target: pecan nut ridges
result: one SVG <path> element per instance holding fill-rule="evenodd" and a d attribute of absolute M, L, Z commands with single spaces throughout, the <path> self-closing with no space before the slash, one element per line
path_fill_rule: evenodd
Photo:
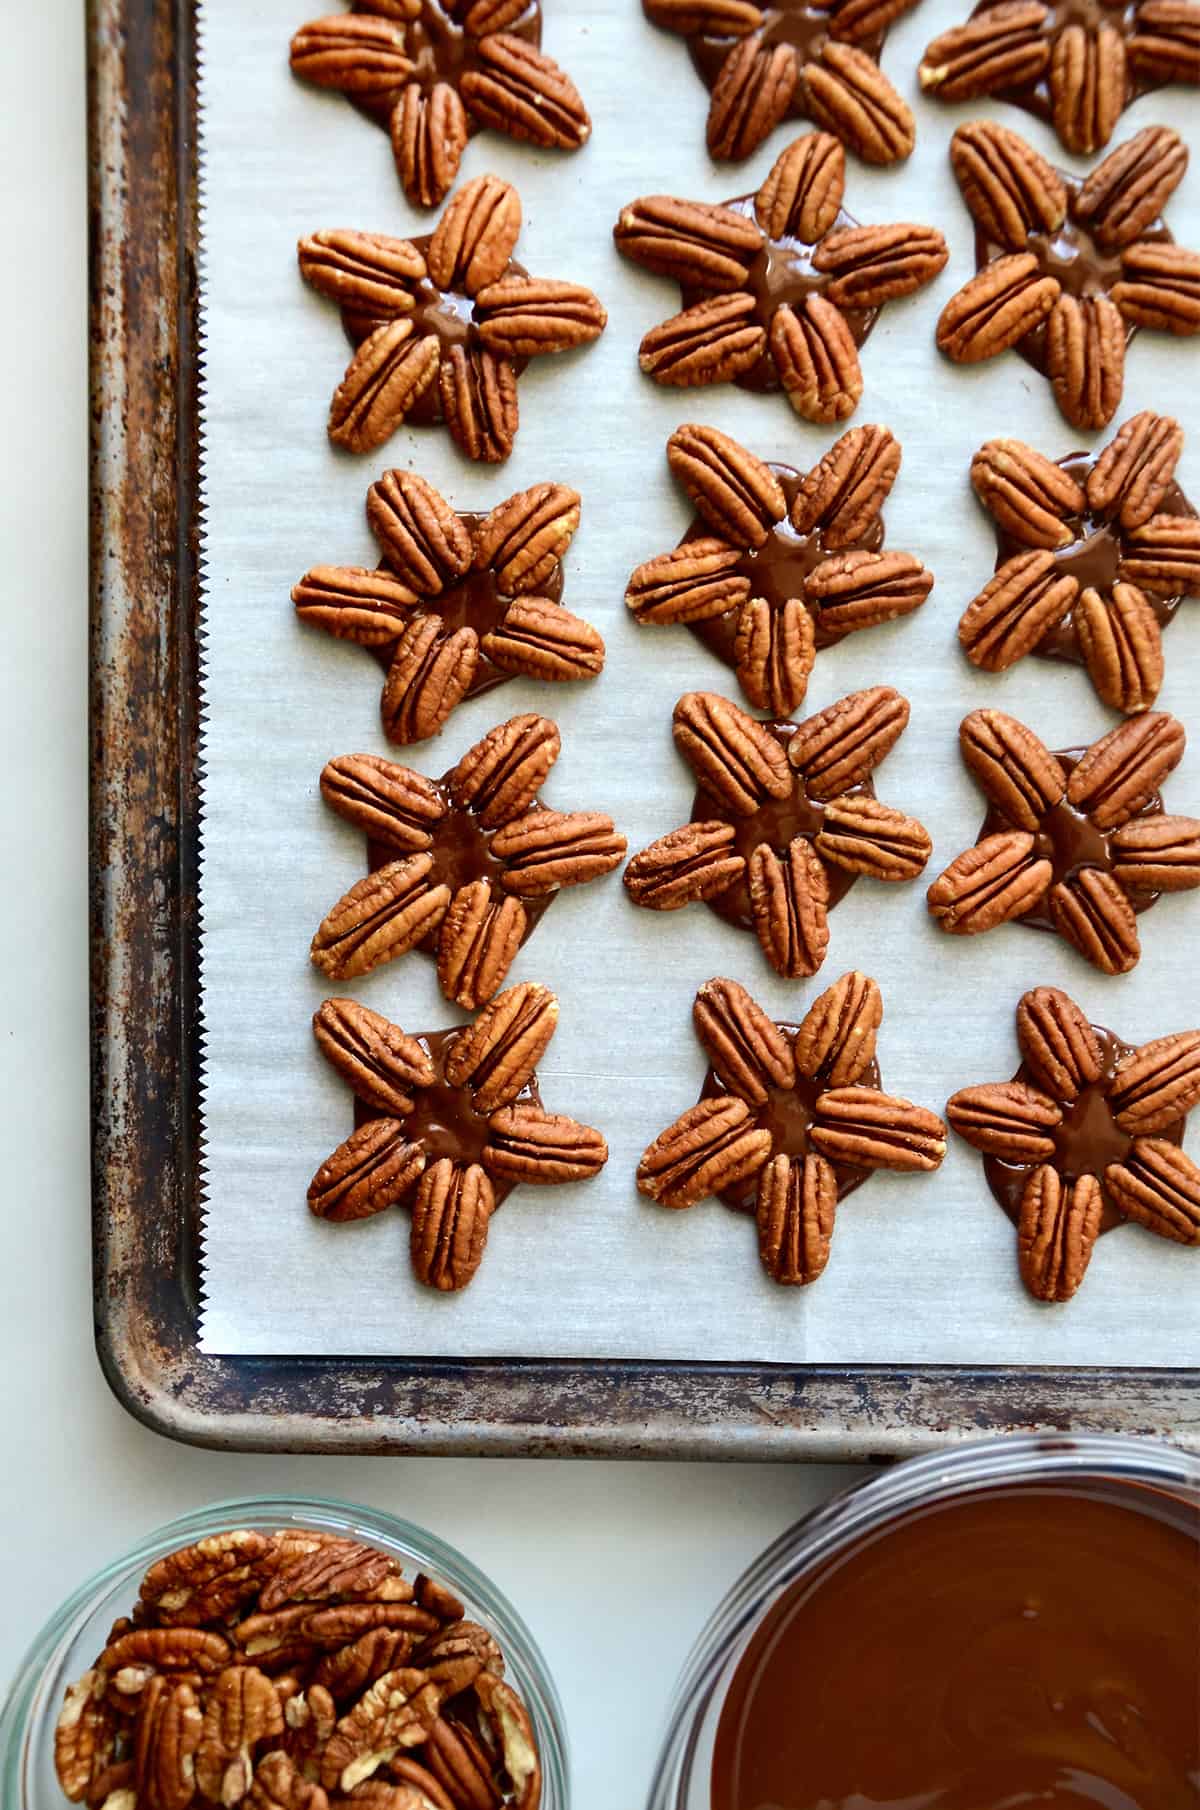
<path fill-rule="evenodd" d="M 593 292 L 572 282 L 530 276 L 511 256 L 521 227 L 521 207 L 515 188 L 494 176 L 483 176 L 464 185 L 452 198 L 433 233 L 408 240 L 352 231 L 319 231 L 300 241 L 298 253 L 301 276 L 340 307 L 343 327 L 357 349 L 332 399 L 328 430 L 333 443 L 352 453 L 381 447 L 402 422 L 444 423 L 461 451 L 470 459 L 496 464 L 510 455 L 518 425 L 517 379 L 531 358 L 583 346 L 601 335 L 608 316 Z"/>
<path fill-rule="evenodd" d="M 985 1175 L 992 1193 L 1016 1225 L 1020 1275 L 1030 1293 L 1044 1302 L 1066 1302 L 1079 1290 L 1100 1235 L 1129 1220 L 1175 1245 L 1200 1245 L 1200 1169 L 1180 1147 L 1187 1113 L 1200 1101 L 1200 1031 L 1179 1032 L 1131 1048 L 1110 1031 L 1093 1024 L 1061 989 L 1041 986 L 1025 994 L 1018 1004 L 1016 1029 L 1023 1063 L 1012 1080 L 964 1087 L 947 1103 L 947 1116 L 954 1131 L 983 1154 Z"/>
<path fill-rule="evenodd" d="M 356 1096 L 358 1128 L 318 1167 L 307 1198 L 313 1215 L 332 1222 L 351 1222 L 399 1205 L 412 1208 L 410 1255 L 417 1282 L 442 1292 L 457 1292 L 470 1284 L 483 1258 L 492 1217 L 511 1191 L 522 1182 L 547 1186 L 590 1179 L 604 1166 L 609 1152 L 602 1133 L 565 1115 L 544 1110 L 535 1069 L 555 1033 L 559 1006 L 554 995 L 538 983 L 524 982 L 496 995 L 473 1022 L 458 1029 L 412 1034 L 348 1000 L 327 1000 L 313 1019 L 318 1048 Z M 347 1653 L 345 1665 L 355 1676 L 377 1656 L 364 1650 Z M 336 1695 L 345 1682 L 341 1670 L 329 1677 Z M 381 1624 L 373 1621 L 352 1632 L 364 1635 Z M 384 1657 L 395 1657 L 395 1643 L 388 1640 Z M 389 1630 L 411 1625 L 391 1618 Z"/>
<path fill-rule="evenodd" d="M 860 876 L 886 882 L 910 881 L 924 869 L 933 845 L 920 822 L 874 798 L 871 775 L 908 722 L 908 704 L 888 687 L 878 687 L 843 698 L 802 723 L 761 723 L 716 693 L 688 693 L 675 705 L 674 740 L 699 782 L 691 820 L 631 857 L 623 880 L 633 903 L 656 911 L 671 911 L 702 901 L 728 922 L 754 933 L 769 964 L 787 979 L 814 974 L 825 960 L 830 938 L 828 914 Z"/>
<path fill-rule="evenodd" d="M 773 1282 L 804 1286 L 818 1279 L 829 1259 L 838 1201 L 878 1169 L 915 1172 L 937 1169 L 945 1153 L 946 1127 L 934 1113 L 882 1091 L 874 1053 L 883 1004 L 875 981 L 853 971 L 819 994 L 799 1026 L 773 1022 L 739 982 L 717 977 L 699 988 L 693 1010 L 694 1029 L 710 1061 L 700 1099 L 648 1145 L 637 1168 L 637 1188 L 661 1206 L 685 1210 L 711 1194 L 756 1220 L 760 1261 Z"/>
<path fill-rule="evenodd" d="M 928 907 L 942 930 L 972 936 L 1016 919 L 1056 931 L 1102 973 L 1121 974 L 1135 966 L 1141 954 L 1137 918 L 1163 890 L 1186 890 L 1200 884 L 1193 820 L 1166 816 L 1158 789 L 1182 757 L 1185 741 L 1182 725 L 1163 712 L 1130 717 L 1081 753 L 1052 754 L 1029 728 L 997 710 L 971 712 L 960 727 L 960 751 L 990 806 L 977 842 L 958 856 L 928 888 Z"/>
<path fill-rule="evenodd" d="M 690 388 L 731 381 L 754 391 L 783 391 L 793 409 L 818 424 L 844 420 L 855 410 L 864 390 L 858 354 L 883 306 L 930 283 L 949 256 L 941 232 L 909 223 L 862 227 L 841 209 L 845 154 L 833 132 L 855 118 L 874 139 L 882 160 L 900 144 L 894 124 L 857 85 L 864 76 L 867 90 L 879 72 L 853 45 L 831 45 L 808 89 L 811 105 L 830 129 L 798 139 L 781 153 L 756 194 L 721 206 L 656 195 L 639 198 L 623 209 L 613 230 L 618 249 L 630 260 L 679 282 L 682 310 L 644 335 L 639 352 L 640 368 L 660 385 Z M 738 533 L 763 507 L 763 493 L 749 503 L 749 513 L 720 514 L 709 484 L 710 519 L 721 534 Z M 687 429 L 686 433 L 714 436 L 712 429 Z"/>

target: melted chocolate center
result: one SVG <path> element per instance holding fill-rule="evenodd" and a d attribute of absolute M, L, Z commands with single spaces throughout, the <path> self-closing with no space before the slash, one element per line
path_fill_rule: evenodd
<path fill-rule="evenodd" d="M 699 1779 L 692 1800 L 716 1810 L 1074 1810 L 1193 1810 L 1200 1773 L 1200 1508 L 1194 1488 L 1177 1493 L 1086 1476 L 1077 1481 L 995 1486 L 949 1500 L 925 1499 L 807 1568 L 769 1603 L 746 1640 L 719 1706 L 708 1794 Z"/>
<path fill-rule="evenodd" d="M 1065 525 L 1074 538 L 1063 548 L 1051 550 L 1056 570 L 1074 577 L 1082 589 L 1093 588 L 1105 596 L 1122 576 L 1123 539 L 1118 525 L 1087 509 L 1083 514 L 1066 518 Z M 1073 608 L 1034 648 L 1036 656 L 1085 665 L 1078 638 Z M 1196 511 L 1177 483 L 1172 482 L 1156 513 L 1194 518 Z M 1166 630 L 1184 600 L 1182 593 L 1164 597 L 1145 594 L 1161 629 Z M 1056 462 L 1084 489 L 1096 459 L 1087 453 L 1074 453 Z M 996 523 L 997 569 L 1010 558 L 1029 550 Z"/>
<path fill-rule="evenodd" d="M 829 1089 L 829 1081 L 798 1074 L 793 1088 L 770 1086 L 765 1104 L 751 1107 L 754 1127 L 769 1130 L 773 1141 L 772 1155 L 805 1156 L 811 1149 L 809 1129 L 814 1120 L 817 1099 Z M 758 1177 L 754 1176 L 732 1189 L 721 1191 L 718 1197 L 733 1210 L 754 1215 L 756 1210 Z M 870 1171 L 839 1162 L 831 1164 L 837 1179 L 839 1200 L 855 1190 L 868 1178 Z M 700 1100 L 736 1091 L 710 1066 L 703 1081 Z M 879 1068 L 874 1058 L 860 1079 L 863 1086 L 880 1087 Z M 799 1027 L 788 1022 L 777 1022 L 777 1027 L 793 1044 Z"/>
<path fill-rule="evenodd" d="M 762 24 L 757 35 L 767 49 L 786 43 L 794 48 L 800 66 L 818 58 L 830 34 L 830 13 L 828 8 L 809 4 L 804 0 L 775 0 L 762 9 Z M 691 62 L 707 88 L 713 88 L 728 54 L 741 40 L 730 36 L 696 33 L 688 36 L 686 40 Z M 861 41 L 859 47 L 872 56 L 878 57 L 886 32 L 880 31 Z M 797 83 L 796 92 L 785 118 L 806 118 L 801 84 Z"/>
<path fill-rule="evenodd" d="M 1041 34 L 1049 44 L 1065 26 L 1077 24 L 1094 33 L 1102 24 L 1115 29 L 1127 40 L 1137 31 L 1136 17 L 1140 0 L 1115 0 L 1111 5 L 1105 0 L 1054 0 Z M 1049 61 L 1046 70 L 1034 81 L 994 90 L 994 98 L 1006 100 L 1043 120 L 1052 121 L 1053 107 L 1049 90 Z M 1138 97 L 1169 85 L 1160 80 L 1140 74 L 1126 59 L 1125 106 Z M 973 18 L 993 4 L 996 0 L 980 0 L 971 13 Z"/>
<path fill-rule="evenodd" d="M 818 246 L 787 236 L 779 240 L 767 239 L 750 266 L 742 288 L 755 300 L 755 318 L 768 335 L 768 347 L 756 362 L 733 380 L 738 386 L 759 393 L 775 393 L 783 387 L 769 349 L 770 325 L 779 306 L 801 305 L 809 294 L 823 290 L 832 278 L 814 268 L 813 258 Z M 842 308 L 856 345 L 862 346 L 882 311 L 878 307 L 870 309 Z M 755 219 L 755 193 L 730 199 L 722 205 L 749 219 Z M 684 308 L 712 299 L 711 291 L 681 285 L 681 298 Z M 838 214 L 830 231 L 859 224 L 844 208 Z"/>
<path fill-rule="evenodd" d="M 1084 1088 L 1073 1105 L 1063 1107 L 1063 1121 L 1054 1135 L 1055 1151 L 1050 1163 L 1067 1179 L 1073 1180 L 1084 1174 L 1093 1175 L 1100 1181 L 1103 1197 L 1102 1234 L 1126 1222 L 1103 1181 L 1107 1165 L 1124 1160 L 1134 1140 L 1115 1122 L 1108 1100 L 1117 1066 L 1132 1050 L 1112 1032 L 1100 1026 L 1092 1027 L 1101 1047 L 1102 1063 L 1100 1080 Z M 1014 1225 L 1019 1221 L 1021 1200 L 1026 1182 L 1038 1164 L 1013 1164 L 996 1156 L 984 1155 L 984 1173 L 992 1193 Z M 1182 1118 L 1154 1135 L 1181 1144 L 1186 1121 Z M 1022 1063 L 1013 1079 L 1044 1090 L 1036 1075 Z"/>
<path fill-rule="evenodd" d="M 771 798 L 748 815 L 739 815 L 728 804 L 701 786 L 694 796 L 690 822 L 721 821 L 732 825 L 735 832 L 735 850 L 748 861 L 754 850 L 764 842 L 782 857 L 797 835 L 812 842 L 824 822 L 825 806 L 809 798 L 800 775 L 793 770 L 793 789 L 786 799 Z M 705 901 L 708 908 L 725 921 L 742 930 L 752 931 L 753 922 L 747 881 L 742 877 L 721 893 Z M 826 867 L 829 889 L 827 909 L 831 910 L 844 898 L 859 877 L 829 863 Z M 764 722 L 760 725 L 785 747 L 798 726 L 787 720 Z M 870 780 L 849 789 L 846 795 L 874 795 Z"/>
<path fill-rule="evenodd" d="M 463 24 L 440 0 L 421 0 L 419 15 L 414 20 L 403 22 L 405 54 L 415 67 L 403 87 L 415 82 L 426 92 L 441 82 L 457 90 L 464 74 L 479 67 L 478 41 L 465 31 Z M 387 131 L 401 87 L 379 95 L 349 96 L 360 112 Z M 542 22 L 540 0 L 530 0 L 516 20 L 504 26 L 505 33 L 517 36 L 535 47 L 540 46 Z M 473 135 L 480 128 L 467 109 L 466 122 L 468 134 Z"/>
<path fill-rule="evenodd" d="M 787 504 L 786 517 L 771 530 L 762 548 L 745 551 L 732 571 L 750 579 L 750 598 L 762 598 L 776 611 L 791 599 L 801 598 L 813 620 L 817 649 L 829 647 L 845 637 L 826 625 L 819 604 L 810 603 L 805 594 L 805 580 L 815 568 L 831 555 L 821 529 L 800 535 L 791 525 L 791 509 L 806 475 L 787 465 L 770 464 L 770 469 L 781 485 Z M 735 647 L 740 608 L 733 608 L 714 618 L 686 625 L 697 639 L 730 669 L 736 668 Z M 877 550 L 883 545 L 885 532 L 881 513 L 872 520 L 861 537 L 836 551 Z M 681 543 L 711 535 L 713 529 L 698 516 L 692 521 Z"/>
<path fill-rule="evenodd" d="M 445 1059 L 461 1032 L 457 1028 L 442 1031 L 416 1033 L 417 1040 L 433 1057 L 435 1080 L 429 1088 L 413 1088 L 414 1107 L 403 1121 L 406 1137 L 423 1148 L 430 1164 L 444 1156 L 463 1164 L 477 1163 L 488 1140 L 488 1116 L 476 1110 L 470 1086 L 455 1086 L 445 1081 Z M 387 1115 L 355 1098 L 355 1127 Z M 490 1178 L 497 1208 L 517 1184 L 515 1179 Z M 535 1076 L 518 1097 L 519 1103 L 542 1106 Z"/>

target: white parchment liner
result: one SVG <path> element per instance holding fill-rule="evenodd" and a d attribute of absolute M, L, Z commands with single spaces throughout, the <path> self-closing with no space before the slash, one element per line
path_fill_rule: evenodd
<path fill-rule="evenodd" d="M 1129 1227 L 1101 1239 L 1083 1289 L 1067 1308 L 1039 1307 L 1018 1283 L 1014 1231 L 987 1193 L 978 1156 L 955 1140 L 937 1176 L 873 1179 L 841 1209 L 829 1270 L 811 1290 L 776 1288 L 758 1267 L 753 1225 L 713 1202 L 673 1215 L 637 1195 L 632 1174 L 644 1144 L 695 1098 L 705 1063 L 689 1024 L 695 987 L 714 973 L 739 977 L 776 1016 L 797 1019 L 820 988 L 854 965 L 878 977 L 886 1006 L 878 1053 L 887 1088 L 940 1110 L 955 1087 L 1012 1073 L 1016 997 L 1031 984 L 1059 984 L 1130 1042 L 1200 1023 L 1200 898 L 1168 898 L 1142 920 L 1144 956 L 1131 977 L 1101 977 L 1054 939 L 1015 927 L 970 942 L 944 938 L 926 916 L 923 886 L 859 885 L 833 916 L 830 955 L 815 982 L 783 983 L 744 938 L 700 908 L 659 916 L 629 906 L 617 875 L 559 898 L 512 970 L 560 994 L 560 1027 L 540 1075 L 546 1104 L 604 1128 L 612 1155 L 600 1179 L 579 1187 L 515 1192 L 494 1222 L 483 1267 L 467 1293 L 443 1299 L 412 1281 L 405 1211 L 346 1228 L 317 1223 L 304 1206 L 310 1173 L 352 1126 L 351 1095 L 316 1054 L 308 1020 L 328 990 L 350 991 L 411 1031 L 455 1023 L 426 958 L 414 954 L 342 989 L 328 989 L 306 956 L 319 917 L 363 869 L 363 839 L 322 806 L 316 778 L 328 757 L 357 750 L 391 753 L 436 776 L 494 721 L 533 708 L 558 718 L 564 750 L 544 793 L 552 806 L 609 809 L 635 849 L 688 817 L 693 780 L 671 745 L 670 710 L 682 691 L 705 686 L 736 696 L 735 681 L 682 630 L 637 630 L 621 601 L 631 567 L 675 541 L 689 516 L 662 456 L 666 436 L 685 419 L 717 424 L 765 456 L 809 467 L 836 436 L 801 422 L 782 401 L 725 388 L 688 394 L 656 388 L 637 373 L 638 337 L 678 307 L 677 290 L 617 257 L 610 232 L 621 205 L 646 192 L 719 200 L 755 187 L 798 126 L 785 127 L 743 168 L 713 167 L 702 146 L 706 98 L 680 43 L 649 28 L 636 5 L 547 0 L 545 46 L 577 79 L 596 127 L 578 155 L 534 154 L 491 132 L 471 141 L 462 175 L 492 170 L 519 184 L 525 223 L 517 254 L 532 272 L 587 282 L 609 307 L 607 334 L 584 352 L 535 364 L 521 380 L 517 450 L 500 470 L 469 465 L 440 430 L 403 430 L 376 456 L 335 454 L 324 434 L 329 397 L 349 355 L 336 312 L 299 281 L 295 240 L 320 226 L 352 226 L 401 234 L 431 230 L 398 189 L 386 139 L 342 101 L 292 80 L 286 50 L 305 0 L 205 0 L 202 20 L 207 529 L 203 909 L 207 1206 L 202 1347 L 218 1353 L 620 1356 L 682 1359 L 1188 1365 L 1200 1362 L 1200 1258 Z M 1060 419 L 1046 385 L 1013 354 L 973 371 L 951 368 L 932 343 L 937 310 L 972 269 L 971 227 L 950 175 L 946 147 L 957 119 L 1000 116 L 1060 164 L 1069 163 L 1046 127 L 1006 106 L 943 109 L 916 98 L 915 68 L 925 41 L 966 14 L 965 0 L 926 0 L 891 33 L 883 63 L 917 110 L 918 149 L 901 169 L 872 173 L 850 158 L 847 206 L 863 222 L 928 221 L 946 232 L 952 259 L 931 289 L 887 309 L 863 353 L 866 393 L 855 420 L 887 422 L 902 440 L 905 461 L 887 510 L 887 544 L 915 551 L 937 575 L 930 602 L 912 619 L 861 635 L 818 657 L 808 709 L 870 683 L 891 682 L 912 700 L 912 724 L 877 776 L 880 795 L 921 817 L 936 839 L 930 877 L 974 837 L 983 812 L 956 752 L 958 720 L 980 704 L 1008 708 L 1057 748 L 1089 741 L 1113 725 L 1081 671 L 1030 661 L 1001 679 L 974 672 L 958 654 L 956 618 L 992 569 L 993 535 L 966 482 L 969 455 L 986 436 L 1015 432 L 1054 457 L 1088 441 Z M 418 468 L 459 508 L 483 509 L 528 483 L 554 477 L 582 491 L 583 521 L 566 563 L 565 603 L 602 628 L 609 660 L 598 683 L 552 689 L 519 680 L 460 709 L 436 742 L 390 751 L 378 724 L 379 668 L 365 653 L 297 625 L 288 589 L 311 563 L 373 563 L 362 506 L 367 486 L 389 464 Z M 1146 406 L 1177 413 L 1191 432 L 1181 479 L 1200 497 L 1200 346 L 1145 333 L 1132 346 L 1120 419 Z M 1168 637 L 1161 702 L 1199 736 L 1200 605 L 1186 605 Z M 1143 98 L 1120 123 L 1118 141 L 1148 122 L 1194 125 L 1200 108 L 1181 90 Z M 1200 170 L 1193 171 L 1167 209 L 1177 239 L 1200 244 Z M 1200 814 L 1200 740 L 1165 787 L 1168 810 Z"/>

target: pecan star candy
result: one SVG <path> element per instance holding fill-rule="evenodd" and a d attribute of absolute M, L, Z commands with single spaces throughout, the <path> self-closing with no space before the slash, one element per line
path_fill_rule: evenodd
<path fill-rule="evenodd" d="M 665 1208 L 684 1209 L 713 1194 L 731 1209 L 756 1216 L 760 1259 L 769 1276 L 777 1283 L 803 1285 L 816 1280 L 828 1262 L 837 1202 L 879 1169 L 907 1172 L 934 1171 L 945 1157 L 946 1127 L 935 1113 L 882 1091 L 874 1047 L 883 1009 L 878 983 L 859 972 L 848 972 L 818 997 L 799 1026 L 773 1021 L 737 981 L 717 977 L 699 988 L 693 1010 L 694 1029 L 710 1061 L 699 1101 L 649 1144 L 637 1168 L 637 1188 Z"/>
<path fill-rule="evenodd" d="M 627 845 L 605 813 L 548 809 L 537 795 L 561 748 L 558 728 L 551 720 L 527 713 L 494 727 L 438 780 L 370 754 L 345 755 L 329 762 L 320 775 L 321 794 L 333 810 L 366 833 L 369 872 L 329 911 L 313 939 L 311 959 L 331 981 L 357 977 L 419 946 L 436 957 L 439 984 L 448 1000 L 475 1010 L 496 993 L 519 949 L 562 888 L 587 883 L 619 865 Z"/>
<path fill-rule="evenodd" d="M 317 86 L 342 92 L 366 116 L 389 133 L 398 174 L 410 203 L 428 208 L 442 199 L 454 182 L 469 137 L 482 128 L 492 128 L 541 148 L 576 149 L 590 137 L 591 123 L 579 93 L 566 73 L 540 50 L 542 19 L 540 0 L 356 0 L 351 13 L 320 18 L 300 28 L 290 43 L 292 72 Z"/>
<path fill-rule="evenodd" d="M 806 0 L 774 0 L 761 8 L 754 0 L 643 0 L 643 9 L 652 23 L 685 37 L 693 66 L 712 94 L 707 127 L 707 146 L 714 159 L 741 160 L 750 155 L 783 119 L 807 117 L 836 135 L 868 163 L 886 166 L 909 156 L 915 143 L 913 113 L 878 67 L 878 60 L 889 24 L 914 4 L 914 0 L 832 0 L 828 5 Z"/>
<path fill-rule="evenodd" d="M 1200 331 L 1200 254 L 1175 245 L 1159 213 L 1186 169 L 1187 151 L 1178 134 L 1164 127 L 1148 127 L 1111 153 L 1084 181 L 1055 169 L 1017 134 L 992 122 L 974 122 L 956 130 L 950 150 L 955 177 L 976 226 L 976 274 L 946 303 L 937 326 L 937 345 L 954 363 L 979 363 L 1012 348 L 1049 379 L 1061 414 L 1075 426 L 1094 431 L 1112 420 L 1122 396 L 1126 344 L 1141 326 L 1189 337 Z"/>
<path fill-rule="evenodd" d="M 827 133 L 812 133 L 798 139 L 780 155 L 758 192 L 719 206 L 662 196 L 642 197 L 623 210 L 613 232 L 617 247 L 627 258 L 679 283 L 684 310 L 647 333 L 640 344 L 639 367 L 659 385 L 688 388 L 730 381 L 756 392 L 784 391 L 793 409 L 813 423 L 840 421 L 854 412 L 864 388 L 858 354 L 885 303 L 916 292 L 940 272 L 949 254 L 938 231 L 915 225 L 861 226 L 842 207 L 846 159 L 841 144 Z"/>
<path fill-rule="evenodd" d="M 927 891 L 929 910 L 943 931 L 973 936 L 1012 921 L 1054 931 L 1103 973 L 1123 974 L 1135 967 L 1141 953 L 1136 916 L 1154 904 L 1160 894 L 1200 887 L 1200 819 L 1165 815 L 1158 788 L 1182 757 L 1186 740 L 1182 725 L 1168 714 L 1150 712 L 1128 719 L 1087 748 L 1051 753 L 1033 732 L 1011 717 L 991 709 L 972 712 L 960 726 L 960 750 L 990 807 L 975 844 L 957 857 Z"/>
<path fill-rule="evenodd" d="M 557 1029 L 558 1000 L 539 983 L 523 982 L 497 995 L 470 1026 L 412 1035 L 352 999 L 327 999 L 313 1018 L 314 1035 L 322 1053 L 356 1094 L 356 1129 L 319 1167 L 308 1190 L 308 1205 L 315 1216 L 337 1222 L 358 1220 L 405 1202 L 412 1210 L 410 1256 L 417 1281 L 444 1292 L 460 1291 L 472 1280 L 482 1259 L 492 1215 L 519 1183 L 551 1185 L 590 1178 L 607 1162 L 607 1143 L 597 1130 L 543 1109 L 535 1069 Z"/>
<path fill-rule="evenodd" d="M 949 1100 L 946 1115 L 955 1131 L 984 1155 L 984 1170 L 991 1192 L 1017 1226 L 1020 1273 L 1031 1294 L 1046 1302 L 1071 1299 L 1084 1277 L 1098 1236 L 1130 1219 L 1173 1243 L 1200 1246 L 1200 1168 L 1180 1150 L 1187 1115 L 1200 1100 L 1200 1031 L 1177 1032 L 1131 1048 L 1105 1028 L 1093 1024 L 1062 990 L 1040 986 L 1021 997 L 1015 1018 L 1022 1063 L 1011 1081 L 964 1088 Z"/>
<path fill-rule="evenodd" d="M 1139 96 L 1169 84 L 1200 82 L 1200 7 L 1192 0 L 1133 0 L 1128 4 L 1050 5 L 1037 0 L 1004 0 L 975 8 L 968 22 L 939 36 L 926 48 L 918 74 L 924 92 L 953 103 L 996 95 L 1051 123 L 1066 149 L 1087 156 L 1106 146 L 1124 109 Z"/>
<path fill-rule="evenodd" d="M 882 509 L 900 468 L 900 446 L 887 428 L 864 426 L 849 430 L 807 475 L 787 465 L 768 464 L 717 429 L 691 424 L 678 428 L 666 445 L 670 468 L 697 509 L 697 517 L 676 549 L 641 564 L 631 576 L 624 600 L 639 623 L 683 623 L 736 674 L 745 697 L 755 708 L 785 717 L 803 702 L 816 653 L 854 632 L 911 612 L 926 600 L 934 578 L 910 553 L 883 553 Z"/>
<path fill-rule="evenodd" d="M 492 175 L 465 184 L 450 201 L 433 234 L 402 240 L 354 230 L 321 230 L 298 243 L 300 273 L 315 290 L 339 304 L 344 329 L 356 351 L 331 401 L 328 432 L 333 443 L 355 454 L 381 446 L 405 419 L 416 426 L 444 422 L 460 450 L 471 460 L 498 463 L 509 457 L 518 425 L 517 379 L 532 357 L 574 349 L 598 338 L 608 315 L 592 291 L 572 282 L 532 276 L 511 258 L 522 223 L 518 191 Z"/>
<path fill-rule="evenodd" d="M 543 483 L 509 497 L 485 515 L 454 511 L 433 487 L 415 473 L 393 469 L 368 489 L 366 517 L 383 555 L 380 568 L 314 566 L 293 589 L 292 596 L 300 620 L 368 649 L 388 672 L 381 700 L 382 728 L 390 741 L 407 746 L 438 733 L 458 703 L 517 676 L 560 682 L 596 676 L 604 665 L 605 643 L 593 627 L 561 606 L 562 561 L 579 521 L 579 493 L 563 485 Z"/>
<path fill-rule="evenodd" d="M 1055 463 L 1016 439 L 987 441 L 971 463 L 971 484 L 996 523 L 998 551 L 994 578 L 968 606 L 959 624 L 959 639 L 969 661 L 986 671 L 1004 671 L 1029 653 L 1084 664 L 1102 701 L 1128 714 L 1143 711 L 1155 701 L 1163 676 L 1162 635 L 1186 595 L 1200 594 L 1200 520 L 1173 477 L 1183 446 L 1183 430 L 1174 419 L 1144 412 L 1126 421 L 1098 456 L 1075 454 Z"/>
<path fill-rule="evenodd" d="M 927 862 L 933 845 L 922 824 L 875 798 L 871 775 L 907 726 L 910 706 L 890 687 L 877 687 L 846 696 L 803 722 L 759 722 L 730 701 L 711 693 L 687 693 L 674 707 L 673 739 L 699 781 L 691 820 L 632 857 L 623 879 L 633 903 L 655 911 L 672 911 L 699 900 L 738 929 L 754 932 L 771 967 L 787 979 L 816 973 L 824 961 L 829 941 L 827 914 L 862 875 L 891 882 L 915 879 Z"/>

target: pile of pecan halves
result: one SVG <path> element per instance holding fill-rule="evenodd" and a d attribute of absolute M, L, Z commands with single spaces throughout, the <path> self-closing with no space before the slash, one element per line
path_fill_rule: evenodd
<path fill-rule="evenodd" d="M 206 1805 L 253 1810 L 332 1810 L 350 1804 L 366 1810 L 471 1810 L 478 1805 L 538 1810 L 542 1773 L 530 1713 L 508 1683 L 499 1644 L 448 1589 L 423 1574 L 409 1582 L 394 1556 L 339 1535 L 290 1527 L 273 1533 L 244 1529 L 217 1534 L 160 1559 L 146 1572 L 131 1614 L 115 1623 L 101 1656 L 70 1691 L 58 1720 L 54 1754 L 59 1783 L 70 1801 L 113 1810 L 200 1810 Z"/>

